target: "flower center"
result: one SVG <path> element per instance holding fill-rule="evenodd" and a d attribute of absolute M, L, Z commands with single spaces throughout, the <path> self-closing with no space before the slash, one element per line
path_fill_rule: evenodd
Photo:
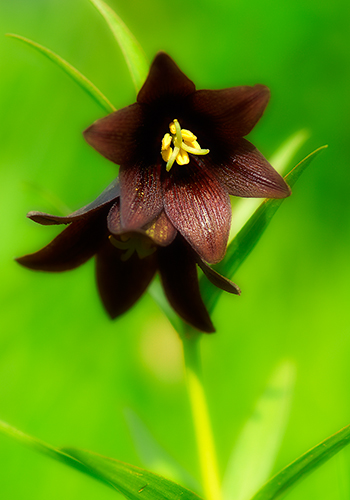
<path fill-rule="evenodd" d="M 109 237 L 111 243 L 117 248 L 126 251 L 120 257 L 123 262 L 127 261 L 133 254 L 135 250 L 140 260 L 147 257 L 156 251 L 156 248 L 153 244 L 153 242 L 149 241 L 144 238 L 133 235 L 123 234 L 119 236 L 119 240 L 111 235 Z"/>
<path fill-rule="evenodd" d="M 180 165 L 188 164 L 190 160 L 188 153 L 195 155 L 204 155 L 209 153 L 209 149 L 201 149 L 197 141 L 197 137 L 190 131 L 185 129 L 181 129 L 180 125 L 177 119 L 175 119 L 169 124 L 170 134 L 166 133 L 162 139 L 161 152 L 162 157 L 166 164 L 166 170 L 169 172 L 175 161 Z"/>

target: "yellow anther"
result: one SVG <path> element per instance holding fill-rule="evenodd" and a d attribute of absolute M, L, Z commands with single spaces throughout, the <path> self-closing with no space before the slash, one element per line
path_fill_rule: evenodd
<path fill-rule="evenodd" d="M 190 131 L 185 129 L 181 129 L 181 133 L 183 140 L 187 142 L 191 142 L 196 141 L 197 137 Z"/>
<path fill-rule="evenodd" d="M 201 149 L 199 143 L 195 140 L 192 142 L 185 140 L 184 141 L 185 145 L 191 147 L 195 149 L 199 149 L 199 150 Z"/>
<path fill-rule="evenodd" d="M 168 147 L 168 148 L 161 151 L 162 159 L 166 162 L 168 162 L 172 154 L 173 150 L 171 147 Z"/>
<path fill-rule="evenodd" d="M 163 138 L 162 141 L 162 151 L 166 150 L 170 147 L 172 140 L 172 138 L 170 134 L 168 133 L 166 133 Z"/>
<path fill-rule="evenodd" d="M 166 170 L 169 172 L 175 161 L 180 165 L 185 165 L 189 163 L 190 159 L 188 153 L 195 155 L 204 155 L 209 153 L 209 149 L 202 149 L 197 141 L 197 137 L 189 130 L 185 129 L 181 129 L 180 125 L 177 119 L 174 119 L 169 125 L 170 134 L 166 133 L 162 139 L 161 150 L 162 159 L 166 162 Z"/>
<path fill-rule="evenodd" d="M 176 133 L 176 128 L 175 126 L 174 121 L 170 123 L 169 126 L 169 127 L 171 134 L 175 135 Z"/>
<path fill-rule="evenodd" d="M 180 151 L 176 158 L 176 162 L 180 165 L 184 165 L 189 163 L 190 159 L 188 153 L 182 149 L 180 149 Z"/>

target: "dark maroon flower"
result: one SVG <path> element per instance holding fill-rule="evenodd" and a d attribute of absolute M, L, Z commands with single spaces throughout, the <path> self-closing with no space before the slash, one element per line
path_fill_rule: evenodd
<path fill-rule="evenodd" d="M 231 210 L 229 196 L 283 198 L 290 194 L 289 188 L 283 179 L 252 144 L 243 138 L 249 133 L 261 117 L 269 99 L 269 89 L 262 85 L 244 86 L 220 90 L 196 90 L 193 82 L 187 78 L 167 54 L 159 53 L 153 62 L 147 79 L 137 97 L 136 103 L 113 113 L 96 122 L 85 131 L 86 141 L 108 159 L 120 165 L 121 213 L 121 222 L 123 230 L 130 231 L 142 228 L 164 211 L 171 223 L 188 242 L 204 261 L 211 263 L 219 262 L 225 253 L 231 218 Z"/>
<path fill-rule="evenodd" d="M 103 303 L 110 316 L 114 318 L 128 310 L 143 294 L 158 270 L 165 293 L 171 305 L 183 320 L 200 330 L 206 332 L 213 332 L 214 328 L 200 294 L 196 265 L 198 264 L 211 282 L 215 285 L 231 293 L 240 294 L 239 288 L 235 284 L 218 274 L 205 263 L 173 226 L 163 210 L 142 228 L 127 232 L 121 227 L 120 216 L 119 184 L 117 179 L 92 203 L 66 217 L 61 217 L 39 212 L 30 212 L 27 217 L 43 225 L 70 224 L 52 242 L 37 252 L 17 259 L 20 264 L 34 270 L 59 272 L 76 268 L 92 257 L 96 256 L 96 271 L 98 290 Z"/>

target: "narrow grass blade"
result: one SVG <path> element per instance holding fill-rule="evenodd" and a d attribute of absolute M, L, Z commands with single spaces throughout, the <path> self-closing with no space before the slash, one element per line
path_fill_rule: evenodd
<path fill-rule="evenodd" d="M 290 362 L 284 362 L 274 372 L 262 396 L 258 401 L 253 414 L 245 425 L 232 454 L 225 476 L 223 484 L 223 500 L 249 500 L 254 493 L 263 485 L 270 476 L 278 452 L 282 441 L 289 415 L 295 376 L 295 366 Z"/>
<path fill-rule="evenodd" d="M 271 164 L 281 175 L 285 175 L 289 168 L 294 157 L 309 137 L 309 132 L 303 128 L 286 139 L 269 160 Z M 233 217 L 230 232 L 229 241 L 231 241 L 252 215 L 261 203 L 261 199 L 255 198 L 237 198 L 234 200 Z"/>
<path fill-rule="evenodd" d="M 300 149 L 310 137 L 309 131 L 305 129 L 302 129 L 292 134 L 286 139 L 269 159 L 269 161 L 274 168 L 282 175 L 286 173 L 288 168 L 290 168 L 291 163 Z"/>
<path fill-rule="evenodd" d="M 34 48 L 49 59 L 56 64 L 71 78 L 100 106 L 108 113 L 115 111 L 116 109 L 111 103 L 93 83 L 89 80 L 70 64 L 52 51 L 41 45 L 27 38 L 14 34 L 7 34 L 7 36 L 17 39 L 25 43 Z"/>
<path fill-rule="evenodd" d="M 112 486 L 103 479 L 99 477 L 90 469 L 83 465 L 80 461 L 61 450 L 50 445 L 40 440 L 30 436 L 2 421 L 0 421 L 0 433 L 8 436 L 25 445 L 38 451 L 47 456 L 76 469 L 89 475 L 103 482 L 109 486 Z"/>
<path fill-rule="evenodd" d="M 153 473 L 125 463 L 87 451 L 75 449 L 57 449 L 37 439 L 27 435 L 16 429 L 4 422 L 0 421 L 0 432 L 54 459 L 78 470 L 100 481 L 121 493 L 129 500 L 138 500 L 142 491 L 142 497 L 146 500 L 164 500 L 165 497 L 169 500 L 202 500 L 196 494 L 185 488 L 175 483 Z"/>
<path fill-rule="evenodd" d="M 260 206 L 243 227 L 229 245 L 224 260 L 215 266 L 213 266 L 215 270 L 226 277 L 231 278 L 255 246 L 278 209 L 285 199 L 269 199 L 263 201 Z M 288 184 L 292 187 L 314 158 L 328 146 L 322 146 L 310 154 L 294 167 L 285 178 Z M 201 283 L 202 294 L 209 312 L 213 310 L 221 293 L 219 289 L 214 287 L 207 281 L 202 278 Z"/>
<path fill-rule="evenodd" d="M 130 72 L 136 91 L 137 93 L 139 91 L 146 79 L 149 69 L 149 65 L 143 50 L 133 35 L 125 24 L 120 18 L 106 3 L 101 0 L 89 0 L 105 19 L 109 26 L 122 51 Z"/>
<path fill-rule="evenodd" d="M 261 489 L 251 500 L 277 500 L 283 497 L 293 487 L 301 480 L 314 471 L 350 443 L 350 425 L 349 425 L 311 449 L 289 465 L 283 469 L 264 485 Z"/>
<path fill-rule="evenodd" d="M 121 493 L 127 498 L 131 500 L 139 500 L 141 492 L 143 500 L 180 500 L 199 500 L 198 496 L 189 490 L 175 483 L 153 473 L 125 463 L 87 451 L 72 449 L 66 449 L 65 451 L 90 469 L 100 477 L 111 484 Z"/>

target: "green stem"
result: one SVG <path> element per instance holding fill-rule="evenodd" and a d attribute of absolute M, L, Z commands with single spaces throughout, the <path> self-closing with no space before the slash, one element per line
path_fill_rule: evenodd
<path fill-rule="evenodd" d="M 199 339 L 201 334 L 196 333 L 192 330 L 190 336 L 182 336 L 184 355 L 187 385 L 195 430 L 198 451 L 202 477 L 204 493 L 207 500 L 221 500 L 221 491 L 214 442 L 202 378 L 202 374 L 199 347 Z"/>

